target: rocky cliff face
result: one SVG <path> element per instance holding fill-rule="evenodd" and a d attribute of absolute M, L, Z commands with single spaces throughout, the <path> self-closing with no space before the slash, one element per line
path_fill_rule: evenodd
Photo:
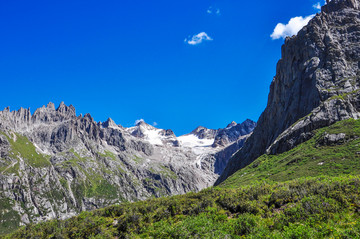
<path fill-rule="evenodd" d="M 295 36 L 286 39 L 282 49 L 282 56 L 277 65 L 276 75 L 271 84 L 267 107 L 260 117 L 257 127 L 242 149 L 232 158 L 216 184 L 221 182 L 238 170 L 247 165 L 264 153 L 277 154 L 288 150 L 310 138 L 314 129 L 327 126 L 337 121 L 349 118 L 359 118 L 360 114 L 359 88 L 360 80 L 360 13 L 358 0 L 333 0 L 322 8 L 322 12 L 318 14 Z"/>
<path fill-rule="evenodd" d="M 215 147 L 228 145 L 242 137 L 248 135 L 253 131 L 257 124 L 253 121 L 248 119 L 240 124 L 235 123 L 237 122 L 233 122 L 223 129 L 219 129 L 216 134 L 214 142 L 212 146 Z"/>
<path fill-rule="evenodd" d="M 218 131 L 200 127 L 187 135 L 176 137 L 172 130 L 158 129 L 141 121 L 132 128 L 124 128 L 110 119 L 105 122 L 95 122 L 90 114 L 77 116 L 74 106 L 67 106 L 62 102 L 58 108 L 50 103 L 31 114 L 29 108 L 12 111 L 8 108 L 0 112 L 0 205 L 1 225 L 13 227 L 52 218 L 63 218 L 72 216 L 84 210 L 88 210 L 126 201 L 142 200 L 154 196 L 162 196 L 180 194 L 192 191 L 198 191 L 213 184 L 226 165 L 227 157 L 240 148 L 248 135 L 241 135 L 237 138 L 229 135 L 232 140 L 219 147 L 212 147 Z M 244 132 L 251 132 L 253 128 L 249 127 Z"/>

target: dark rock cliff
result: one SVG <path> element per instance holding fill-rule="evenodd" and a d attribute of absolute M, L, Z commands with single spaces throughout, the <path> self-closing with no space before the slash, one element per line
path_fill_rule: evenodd
<path fill-rule="evenodd" d="M 223 173 L 217 181 L 216 186 L 237 171 L 250 163 L 264 153 L 277 154 L 288 150 L 310 138 L 312 130 L 332 124 L 337 121 L 349 118 L 359 118 L 360 106 L 359 96 L 360 72 L 360 13 L 358 0 L 333 0 L 322 8 L 322 12 L 316 15 L 297 35 L 286 39 L 282 49 L 282 57 L 277 64 L 276 75 L 271 84 L 267 107 L 258 120 L 258 124 L 252 135 L 247 141 L 242 149 L 232 157 Z"/>

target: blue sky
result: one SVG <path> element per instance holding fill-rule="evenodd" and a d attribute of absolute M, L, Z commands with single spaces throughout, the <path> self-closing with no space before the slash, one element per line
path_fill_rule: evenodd
<path fill-rule="evenodd" d="M 178 135 L 189 132 L 199 125 L 211 128 L 222 128 L 232 121 L 241 122 L 248 118 L 257 120 L 266 105 L 269 86 L 275 73 L 276 63 L 280 57 L 280 48 L 283 43 L 283 36 L 290 33 L 318 10 L 313 6 L 320 2 L 315 0 L 293 1 L 278 0 L 274 1 L 197 0 L 170 1 L 166 0 L 108 0 L 102 1 L 88 0 L 84 1 L 74 0 L 36 0 L 32 1 L 19 0 L 15 1 L 0 1 L 0 77 L 1 83 L 0 108 L 10 106 L 11 110 L 30 107 L 32 111 L 50 101 L 58 105 L 61 101 L 75 106 L 78 114 L 90 113 L 96 121 L 105 121 L 109 116 L 117 123 L 127 127 L 132 126 L 137 119 L 143 119 L 152 125 L 155 121 L 159 128 L 171 128 Z"/>

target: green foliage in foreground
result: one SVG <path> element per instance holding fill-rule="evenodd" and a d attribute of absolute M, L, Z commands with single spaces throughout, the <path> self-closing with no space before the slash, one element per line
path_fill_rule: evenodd
<path fill-rule="evenodd" d="M 77 216 L 64 221 L 53 220 L 34 225 L 29 225 L 4 238 L 149 238 L 291 238 L 360 238 L 360 176 L 344 176 L 342 177 L 324 177 L 299 179 L 284 183 L 267 183 L 263 182 L 235 189 L 217 188 L 211 188 L 198 193 L 190 193 L 185 195 L 154 199 L 135 203 L 127 203 L 90 212 L 84 212 Z"/>
<path fill-rule="evenodd" d="M 261 180 L 282 182 L 298 178 L 304 177 L 324 175 L 330 176 L 345 175 L 360 175 L 360 120 L 350 119 L 338 122 L 331 126 L 316 130 L 313 138 L 284 153 L 277 155 L 263 155 L 257 159 L 250 165 L 238 171 L 221 184 L 220 187 L 237 187 Z M 333 144 L 327 145 L 322 143 L 326 134 L 339 134 L 343 132 L 346 136 L 345 139 Z"/>

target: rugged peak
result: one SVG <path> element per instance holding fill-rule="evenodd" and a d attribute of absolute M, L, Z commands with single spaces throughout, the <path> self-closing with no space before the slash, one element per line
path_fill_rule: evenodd
<path fill-rule="evenodd" d="M 244 136 L 246 136 L 250 134 L 254 129 L 256 127 L 256 123 L 253 121 L 248 119 L 243 122 L 244 123 L 238 124 L 234 121 L 225 128 L 224 129 L 220 129 L 218 130 L 213 143 L 212 147 L 225 146 L 236 141 Z"/>
<path fill-rule="evenodd" d="M 46 108 L 49 110 L 55 111 L 55 107 L 54 103 L 50 102 L 48 103 Z"/>
<path fill-rule="evenodd" d="M 102 125 L 102 126 L 106 128 L 113 127 L 117 127 L 116 123 L 110 118 L 108 118 L 107 121 L 103 122 Z"/>
<path fill-rule="evenodd" d="M 231 123 L 227 125 L 227 128 L 233 127 L 237 125 L 238 124 L 234 121 L 231 122 Z"/>
<path fill-rule="evenodd" d="M 352 8 L 358 10 L 360 9 L 360 1 L 358 0 L 331 0 L 333 1 L 327 0 L 327 4 L 326 5 L 322 7 L 322 11 L 327 13 L 337 11 L 341 9 L 348 8 Z"/>
<path fill-rule="evenodd" d="M 197 128 L 193 130 L 190 134 L 192 134 L 196 136 L 200 139 L 213 139 L 215 136 L 217 132 L 218 131 L 213 129 L 209 129 L 207 128 L 202 126 L 198 126 Z"/>
<path fill-rule="evenodd" d="M 165 136 L 171 136 L 176 137 L 175 133 L 170 129 L 165 130 L 165 129 L 161 131 L 160 130 L 160 135 Z"/>
<path fill-rule="evenodd" d="M 61 102 L 59 106 L 56 110 L 56 111 L 65 115 L 69 117 L 76 117 L 76 111 L 74 106 L 70 105 L 71 106 L 67 106 L 63 103 L 65 102 Z"/>
<path fill-rule="evenodd" d="M 250 119 L 246 119 L 242 124 L 247 123 L 256 123 L 256 122 Z"/>
<path fill-rule="evenodd" d="M 86 113 L 84 116 L 84 118 L 90 119 L 90 121 L 93 121 L 93 119 L 90 113 Z"/>
<path fill-rule="evenodd" d="M 256 122 L 252 120 L 248 119 L 245 120 L 245 121 L 241 123 L 241 126 L 246 127 L 250 127 L 254 128 L 252 130 L 255 128 L 256 124 Z"/>
<path fill-rule="evenodd" d="M 138 120 L 140 121 L 136 122 L 136 127 L 143 129 L 149 130 L 153 130 L 157 129 L 153 126 L 147 123 L 143 120 Z"/>
<path fill-rule="evenodd" d="M 145 125 L 149 125 L 142 119 L 138 120 L 136 120 L 135 125 L 136 126 Z"/>
<path fill-rule="evenodd" d="M 195 133 L 199 132 L 203 130 L 207 130 L 207 128 L 202 126 L 198 126 L 198 127 L 191 132 L 191 133 Z"/>

